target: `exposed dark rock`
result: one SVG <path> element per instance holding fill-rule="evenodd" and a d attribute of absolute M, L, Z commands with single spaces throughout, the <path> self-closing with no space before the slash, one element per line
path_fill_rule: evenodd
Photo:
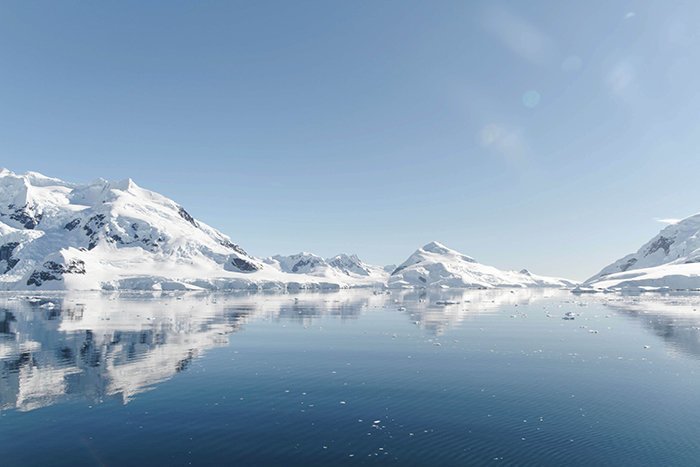
<path fill-rule="evenodd" d="M 71 231 L 75 229 L 80 223 L 81 222 L 80 219 L 74 219 L 68 223 L 64 226 L 65 229 Z"/>
<path fill-rule="evenodd" d="M 11 219 L 16 221 L 23 225 L 27 229 L 34 229 L 38 225 L 42 218 L 42 214 L 33 212 L 33 210 L 28 204 L 20 208 L 17 208 L 13 205 L 9 205 L 8 208 L 13 211 L 9 216 Z"/>
<path fill-rule="evenodd" d="M 181 217 L 194 226 L 194 227 L 199 228 L 199 226 L 197 222 L 183 207 L 179 206 L 178 208 L 178 212 Z"/>
<path fill-rule="evenodd" d="M 19 263 L 18 259 L 12 257 L 13 251 L 19 246 L 19 242 L 10 242 L 0 246 L 0 262 L 5 261 L 6 263 L 4 270 L 0 269 L 1 273 L 4 274 L 12 269 Z"/>
<path fill-rule="evenodd" d="M 17 242 L 11 242 L 0 246 L 0 261 L 4 260 L 6 261 L 10 259 L 11 259 L 13 250 L 20 244 Z"/>
<path fill-rule="evenodd" d="M 247 255 L 246 251 L 241 248 L 240 246 L 235 244 L 228 240 L 222 240 L 220 243 L 221 245 L 234 251 L 242 255 L 248 256 Z"/>
<path fill-rule="evenodd" d="M 112 235 L 108 237 L 108 238 L 112 240 L 114 242 L 119 244 L 123 244 L 125 243 L 119 235 L 115 234 Z"/>
<path fill-rule="evenodd" d="M 661 235 L 657 240 L 652 243 L 645 254 L 647 256 L 652 254 L 662 248 L 667 256 L 670 251 L 670 246 L 674 243 L 674 239 L 667 238 Z"/>
<path fill-rule="evenodd" d="M 7 261 L 7 265 L 5 269 L 4 273 L 6 273 L 13 269 L 19 262 L 19 259 L 11 259 Z"/>
<path fill-rule="evenodd" d="M 638 260 L 635 258 L 631 258 L 631 259 L 621 266 L 620 265 L 620 270 L 622 271 L 626 271 L 634 265 Z"/>
<path fill-rule="evenodd" d="M 243 272 L 251 272 L 256 271 L 260 268 L 254 263 L 246 260 L 242 258 L 234 258 L 230 261 L 236 268 Z"/>
<path fill-rule="evenodd" d="M 370 272 L 364 267 L 359 259 L 354 255 L 352 256 L 337 256 L 327 261 L 330 266 L 339 270 L 348 275 L 357 274 L 365 276 L 369 276 Z"/>
<path fill-rule="evenodd" d="M 36 285 L 37 287 L 41 286 L 44 282 L 55 280 L 61 280 L 64 274 L 86 274 L 85 263 L 81 260 L 70 260 L 67 264 L 63 265 L 52 261 L 48 261 L 43 264 L 44 270 L 33 272 L 27 281 L 27 285 Z"/>
<path fill-rule="evenodd" d="M 308 265 L 312 265 L 312 267 L 317 265 L 320 264 L 320 261 L 316 259 L 303 259 L 299 261 L 292 267 L 292 273 L 297 273 L 299 270 Z"/>
<path fill-rule="evenodd" d="M 98 235 L 99 230 L 103 228 L 105 224 L 105 214 L 97 214 L 89 219 L 83 228 L 89 238 L 88 250 L 95 248 L 99 240 Z"/>

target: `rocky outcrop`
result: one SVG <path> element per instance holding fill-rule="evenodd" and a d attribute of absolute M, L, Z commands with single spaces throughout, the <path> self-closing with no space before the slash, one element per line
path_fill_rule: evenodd
<path fill-rule="evenodd" d="M 65 264 L 61 264 L 54 261 L 48 261 L 44 263 L 42 269 L 33 271 L 26 283 L 29 286 L 35 286 L 40 287 L 45 281 L 58 281 L 62 280 L 65 274 L 86 274 L 85 263 L 81 260 L 70 260 Z"/>

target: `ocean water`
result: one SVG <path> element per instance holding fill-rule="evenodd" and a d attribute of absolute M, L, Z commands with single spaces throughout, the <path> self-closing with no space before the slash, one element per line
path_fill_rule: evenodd
<path fill-rule="evenodd" d="M 289 295 L 91 294 L 0 296 L 0 464 L 4 466 L 160 465 L 699 465 L 700 449 L 700 295 L 576 296 L 564 291 L 501 290 L 372 293 L 368 291 Z"/>

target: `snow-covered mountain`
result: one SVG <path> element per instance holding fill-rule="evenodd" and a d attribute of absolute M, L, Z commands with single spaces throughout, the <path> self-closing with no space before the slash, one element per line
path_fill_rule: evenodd
<path fill-rule="evenodd" d="M 354 275 L 362 277 L 368 277 L 373 276 L 384 277 L 386 274 L 383 268 L 365 263 L 356 255 L 340 254 L 327 259 L 328 264 L 332 267 L 348 275 Z"/>
<path fill-rule="evenodd" d="M 263 266 L 222 233 L 195 219 L 181 206 L 166 197 L 139 187 L 130 179 L 118 182 L 99 180 L 86 185 L 76 185 L 35 173 L 18 175 L 3 169 L 0 173 L 0 281 L 6 288 L 26 288 L 37 287 L 53 289 L 74 288 L 100 289 L 104 283 L 126 276 L 169 276 L 195 277 L 216 271 L 250 273 L 260 270 Z"/>
<path fill-rule="evenodd" d="M 339 255 L 328 260 L 309 254 L 260 260 L 249 255 L 226 235 L 194 218 L 179 204 L 157 193 L 141 188 L 129 179 L 118 182 L 100 180 L 84 185 L 77 185 L 31 172 L 20 176 L 2 168 L 0 172 L 0 290 L 41 289 L 49 290 L 150 289 L 299 289 L 329 289 L 358 286 L 384 286 L 387 274 L 377 267 L 367 265 L 355 256 Z"/>
<path fill-rule="evenodd" d="M 535 275 L 526 270 L 518 271 L 505 271 L 479 263 L 472 258 L 449 248 L 437 242 L 431 242 L 419 249 L 393 271 L 388 282 L 389 287 L 451 287 L 483 288 L 502 287 L 569 287 L 574 286 L 575 282 L 564 279 L 540 276 Z"/>
<path fill-rule="evenodd" d="M 22 176 L 0 168 L 0 290 L 114 290 L 127 289 L 150 290 L 196 289 L 215 290 L 246 289 L 290 290 L 365 287 L 448 286 L 452 287 L 537 286 L 567 286 L 572 282 L 535 276 L 525 272 L 509 272 L 482 265 L 437 243 L 430 243 L 415 253 L 391 275 L 383 267 L 367 265 L 355 255 L 342 254 L 325 259 L 310 253 L 273 257 L 261 260 L 251 256 L 227 236 L 193 217 L 180 205 L 164 196 L 140 187 L 129 179 L 118 182 L 102 180 L 80 185 L 30 172 Z"/>
<path fill-rule="evenodd" d="M 342 283 L 349 282 L 359 285 L 373 285 L 384 286 L 389 275 L 380 267 L 366 264 L 356 255 L 341 254 L 325 259 L 312 253 L 302 252 L 294 255 L 277 255 L 263 260 L 264 264 L 269 265 L 282 272 L 290 274 L 303 274 L 323 278 L 330 281 L 336 281 Z"/>
<path fill-rule="evenodd" d="M 666 227 L 637 251 L 622 258 L 607 266 L 597 274 L 586 281 L 586 284 L 598 288 L 657 287 L 667 287 L 681 289 L 695 289 L 700 288 L 700 214 L 696 214 Z"/>

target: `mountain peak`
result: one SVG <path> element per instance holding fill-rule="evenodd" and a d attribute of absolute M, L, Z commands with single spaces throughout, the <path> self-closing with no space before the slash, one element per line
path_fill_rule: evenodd
<path fill-rule="evenodd" d="M 7 169 L 0 169 L 0 289 L 71 289 L 75 290 L 120 289 L 159 290 L 200 289 L 223 290 L 249 288 L 284 289 L 393 286 L 484 287 L 506 286 L 519 287 L 547 285 L 560 287 L 561 283 L 537 276 L 527 277 L 512 271 L 503 271 L 483 265 L 437 241 L 430 242 L 417 250 L 388 277 L 386 269 L 365 263 L 355 254 L 339 254 L 331 258 L 324 258 L 308 252 L 287 256 L 275 256 L 261 261 L 249 255 L 229 238 L 213 228 L 197 220 L 179 204 L 163 195 L 138 186 L 131 178 L 115 181 L 100 179 L 88 184 L 72 184 L 34 172 L 18 175 Z M 667 249 L 670 242 L 659 241 L 658 248 Z"/>
<path fill-rule="evenodd" d="M 127 178 L 122 180 L 121 180 L 114 183 L 115 188 L 116 188 L 120 189 L 124 191 L 128 191 L 131 189 L 135 188 L 139 188 L 137 184 L 131 178 Z"/>
<path fill-rule="evenodd" d="M 389 286 L 414 287 L 438 287 L 479 288 L 506 287 L 558 287 L 571 286 L 572 282 L 561 279 L 535 276 L 527 272 L 519 273 L 512 271 L 507 271 L 479 263 L 472 258 L 449 248 L 436 241 L 427 244 L 418 250 L 392 272 L 389 282 Z"/>
<path fill-rule="evenodd" d="M 140 188 L 129 178 L 115 182 L 100 179 L 88 185 L 75 185 L 32 172 L 20 176 L 4 169 L 0 178 L 0 285 L 5 288 L 98 289 L 123 280 L 138 280 L 150 288 L 148 277 L 166 279 L 231 277 L 230 273 L 248 273 L 260 270 L 262 265 L 220 232 L 196 220 L 178 204 L 162 195 Z"/>
<path fill-rule="evenodd" d="M 103 178 L 99 178 L 88 184 L 92 187 L 96 187 L 101 189 L 105 191 L 108 190 L 113 190 L 128 191 L 135 188 L 139 188 L 137 184 L 130 178 L 119 180 L 108 180 Z"/>
<path fill-rule="evenodd" d="M 452 249 L 441 243 L 437 241 L 432 241 L 422 247 L 413 254 L 419 256 L 425 253 L 430 253 L 436 255 L 440 255 L 448 257 L 453 257 L 459 260 L 467 262 L 476 262 L 472 257 L 463 254 L 457 251 Z"/>
<path fill-rule="evenodd" d="M 342 253 L 326 260 L 329 265 L 341 271 L 345 274 L 354 274 L 362 276 L 368 276 L 372 275 L 372 269 L 378 270 L 381 268 L 371 267 L 366 264 L 355 254 L 349 254 Z"/>
<path fill-rule="evenodd" d="M 39 172 L 33 171 L 28 171 L 23 175 L 26 177 L 32 179 L 41 179 L 58 180 L 47 176 Z"/>
<path fill-rule="evenodd" d="M 449 251 L 454 251 L 447 247 L 443 244 L 437 241 L 431 241 L 422 247 L 423 250 L 434 253 L 441 253 L 439 254 L 445 253 Z"/>

